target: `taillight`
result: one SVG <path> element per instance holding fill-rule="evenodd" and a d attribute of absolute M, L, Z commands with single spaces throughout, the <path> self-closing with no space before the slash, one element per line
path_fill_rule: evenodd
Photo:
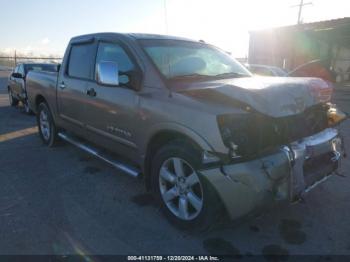
<path fill-rule="evenodd" d="M 322 80 L 323 79 L 313 79 L 310 83 L 309 89 L 317 101 L 318 102 L 326 103 L 331 101 L 332 96 L 334 88 L 333 84 L 331 82 Z"/>

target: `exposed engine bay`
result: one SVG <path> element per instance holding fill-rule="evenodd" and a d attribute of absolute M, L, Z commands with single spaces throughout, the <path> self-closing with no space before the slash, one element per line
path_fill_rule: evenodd
<path fill-rule="evenodd" d="M 225 115 L 217 117 L 221 133 L 225 144 L 230 150 L 231 157 L 249 159 L 275 149 L 283 145 L 287 145 L 294 141 L 298 141 L 317 133 L 327 128 L 338 124 L 346 118 L 346 115 L 333 105 L 329 104 L 318 104 L 307 109 L 302 113 L 294 115 L 276 118 L 264 115 L 258 112 L 254 112 L 240 115 Z"/>

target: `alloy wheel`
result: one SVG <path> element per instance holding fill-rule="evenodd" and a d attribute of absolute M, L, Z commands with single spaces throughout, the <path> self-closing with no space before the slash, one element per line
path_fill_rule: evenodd
<path fill-rule="evenodd" d="M 193 167 L 183 159 L 174 157 L 164 161 L 159 172 L 159 183 L 161 196 L 168 209 L 177 217 L 183 220 L 192 220 L 196 218 L 203 208 L 203 191 L 201 182 L 198 175 Z"/>
<path fill-rule="evenodd" d="M 40 125 L 40 126 L 41 133 L 43 137 L 47 142 L 50 138 L 50 124 L 48 119 L 48 115 L 46 111 L 44 110 L 43 109 L 40 113 L 39 119 Z"/>

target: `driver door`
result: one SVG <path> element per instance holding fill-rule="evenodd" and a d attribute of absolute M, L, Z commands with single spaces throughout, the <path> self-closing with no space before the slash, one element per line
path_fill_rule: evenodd
<path fill-rule="evenodd" d="M 128 81 L 128 77 L 124 76 L 119 76 L 119 85 L 113 86 L 100 84 L 95 81 L 89 83 L 88 88 L 84 120 L 88 134 L 90 140 L 130 159 L 136 159 L 137 155 L 137 147 L 134 138 L 133 130 L 137 129 L 138 117 L 137 113 L 139 97 L 137 91 L 125 85 Z M 102 62 L 112 62 L 117 64 L 120 72 L 132 71 L 136 70 L 136 65 L 127 51 L 120 43 L 103 42 L 99 42 L 97 50 L 96 65 Z"/>

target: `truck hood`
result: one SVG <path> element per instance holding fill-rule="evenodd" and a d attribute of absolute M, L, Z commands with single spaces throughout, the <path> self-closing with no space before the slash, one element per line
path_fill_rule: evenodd
<path fill-rule="evenodd" d="M 281 77 L 249 77 L 247 78 L 239 78 L 191 83 L 178 82 L 172 84 L 171 88 L 176 91 L 184 95 L 192 97 L 192 99 L 200 100 L 211 103 L 217 103 L 221 105 L 225 105 L 238 106 L 242 108 L 250 107 L 266 115 L 274 117 L 284 117 L 301 113 L 306 109 L 320 102 L 312 92 L 314 87 L 323 86 L 326 84 L 323 80 L 316 78 L 303 78 Z"/>

